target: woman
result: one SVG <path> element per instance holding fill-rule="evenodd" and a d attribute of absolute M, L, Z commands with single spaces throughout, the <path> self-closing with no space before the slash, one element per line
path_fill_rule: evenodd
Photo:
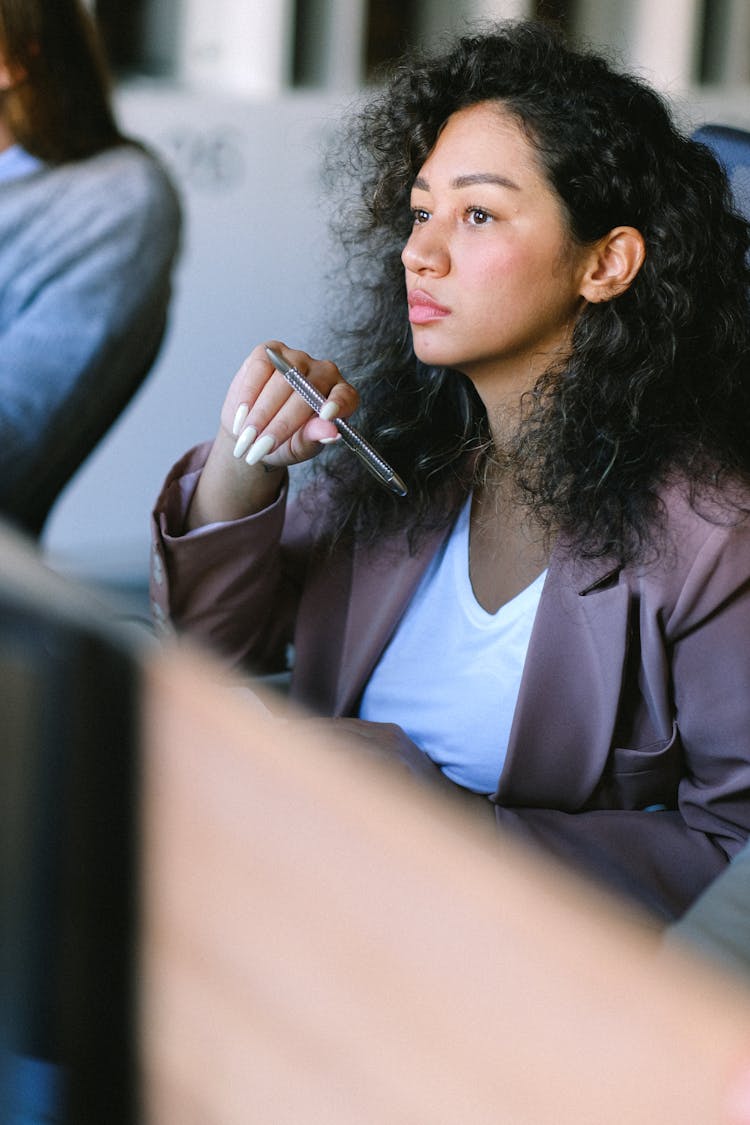
<path fill-rule="evenodd" d="M 746 224 L 732 211 L 724 176 L 708 151 L 680 136 L 656 93 L 532 22 L 461 40 L 445 58 L 409 59 L 361 115 L 352 148 L 365 189 L 349 192 L 340 227 L 359 267 L 346 291 L 346 316 L 356 319 L 343 370 L 359 374 L 358 426 L 410 486 L 405 500 L 378 488 L 345 448 L 331 420 L 311 416 L 259 348 L 232 381 L 212 446 L 193 451 L 171 474 L 156 510 L 155 610 L 233 659 L 268 669 L 296 646 L 291 693 L 323 715 L 471 798 L 478 810 L 632 895 L 664 918 L 676 917 L 739 849 L 750 829 L 750 388 Z M 328 398 L 328 413 L 350 416 L 358 396 L 336 367 L 275 342 Z M 287 508 L 286 467 L 328 450 L 321 471 Z"/>
<path fill-rule="evenodd" d="M 151 156 L 120 133 L 112 112 L 106 74 L 91 21 L 79 0 L 0 0 L 0 389 L 0 511 L 34 534 L 40 531 L 56 495 L 117 416 L 149 370 L 163 335 L 180 226 L 179 202 L 164 170 Z"/>

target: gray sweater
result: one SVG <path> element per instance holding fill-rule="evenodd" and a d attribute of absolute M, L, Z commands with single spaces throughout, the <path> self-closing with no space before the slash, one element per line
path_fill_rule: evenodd
<path fill-rule="evenodd" d="M 46 168 L 0 185 L 0 513 L 38 534 L 55 497 L 130 399 L 151 366 L 163 336 L 180 229 L 180 206 L 173 186 L 156 160 L 136 146 L 123 145 L 82 161 Z"/>

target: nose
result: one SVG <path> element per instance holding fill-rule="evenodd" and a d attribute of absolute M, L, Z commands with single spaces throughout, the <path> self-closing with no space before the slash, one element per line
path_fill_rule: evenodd
<path fill-rule="evenodd" d="M 415 225 L 402 251 L 401 259 L 406 270 L 418 274 L 430 274 L 441 277 L 448 271 L 450 259 L 446 240 L 440 230 L 438 222 L 433 218 L 427 222 Z"/>

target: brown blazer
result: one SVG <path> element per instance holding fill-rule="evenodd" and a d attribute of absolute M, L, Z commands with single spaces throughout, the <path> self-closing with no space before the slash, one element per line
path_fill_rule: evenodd
<path fill-rule="evenodd" d="M 551 559 L 528 651 L 505 764 L 493 798 L 473 797 L 477 810 L 636 898 L 665 918 L 678 916 L 739 849 L 750 832 L 750 522 L 697 514 L 675 489 L 665 494 L 669 539 L 659 561 L 639 568 L 576 560 L 558 543 Z M 208 447 L 201 447 L 179 462 L 168 479 L 155 511 L 153 598 L 157 620 L 170 620 L 231 660 L 264 671 L 281 667 L 287 645 L 295 645 L 292 696 L 323 715 L 356 715 L 362 689 L 444 533 L 432 536 L 411 556 L 402 540 L 323 555 L 313 550 L 314 520 L 298 503 L 287 506 L 285 495 L 260 515 L 181 536 L 182 520 Z M 439 772 L 426 760 L 424 772 Z"/>

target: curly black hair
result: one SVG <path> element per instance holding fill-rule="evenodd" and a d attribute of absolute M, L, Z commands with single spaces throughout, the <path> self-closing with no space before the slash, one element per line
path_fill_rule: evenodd
<path fill-rule="evenodd" d="M 456 371 L 426 367 L 416 360 L 411 344 L 401 252 L 411 230 L 410 190 L 444 123 L 455 111 L 487 100 L 501 103 L 525 131 L 566 214 L 571 238 L 580 245 L 593 242 L 618 225 L 631 225 L 643 233 L 646 261 L 628 290 L 609 302 L 587 305 L 575 324 L 570 358 L 543 374 L 529 395 L 513 449 L 502 452 L 528 507 L 551 533 L 564 532 L 584 555 L 637 559 L 655 542 L 660 519 L 659 489 L 673 476 L 688 482 L 694 496 L 719 487 L 728 475 L 747 479 L 750 474 L 750 326 L 747 223 L 734 208 L 725 173 L 709 150 L 680 133 L 662 96 L 638 79 L 620 72 L 600 54 L 569 46 L 555 29 L 524 20 L 463 37 L 444 55 L 413 54 L 396 64 L 389 81 L 356 111 L 333 163 L 331 182 L 344 187 L 337 213 L 336 231 L 347 251 L 346 334 L 339 338 L 337 360 L 363 396 L 356 422 L 410 485 L 406 501 L 390 497 L 346 454 L 335 450 L 322 462 L 335 495 L 335 536 L 356 531 L 374 538 L 403 527 L 417 533 L 446 521 L 494 456 L 485 409 L 469 381 Z"/>

